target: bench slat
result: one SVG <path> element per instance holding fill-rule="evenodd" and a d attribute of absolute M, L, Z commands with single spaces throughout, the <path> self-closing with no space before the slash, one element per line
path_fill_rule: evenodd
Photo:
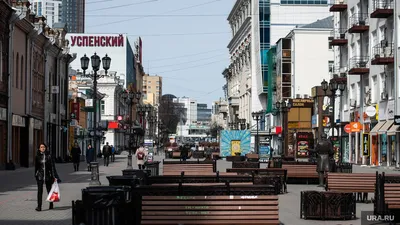
<path fill-rule="evenodd" d="M 256 200 L 260 199 L 265 200 L 278 200 L 278 197 L 273 195 L 260 195 L 258 196 L 144 196 L 143 195 L 142 200 L 176 200 L 178 201 L 191 199 L 192 200 L 223 200 L 227 199 L 228 200 L 240 200 L 247 199 L 252 200 L 252 199 Z M 185 199 L 180 199 L 183 198 Z"/>
<path fill-rule="evenodd" d="M 252 224 L 273 225 L 277 225 L 279 224 L 279 220 L 272 220 L 268 221 L 262 220 L 252 220 L 247 219 L 243 220 L 234 220 L 236 221 L 228 220 L 208 221 L 204 221 L 200 220 L 196 221 L 192 220 L 184 220 L 164 221 L 156 221 L 152 220 L 146 221 L 147 220 L 142 221 L 141 225 L 172 225 L 183 224 L 187 225 L 188 224 L 201 225 L 205 224 L 210 225 L 215 225 L 224 224 L 231 225 Z"/>
<path fill-rule="evenodd" d="M 279 215 L 279 212 L 275 210 L 271 211 L 267 211 L 263 210 L 264 211 L 258 210 L 260 211 L 254 210 L 245 210 L 225 211 L 218 211 L 207 209 L 208 213 L 214 215 Z M 196 213 L 201 213 L 204 211 L 189 211 L 185 209 L 181 209 L 181 211 L 153 211 L 146 211 L 142 212 L 142 215 L 148 215 L 146 216 L 157 215 L 178 215 L 186 215 L 193 212 Z M 187 211 L 182 211 L 185 210 Z"/>
<path fill-rule="evenodd" d="M 278 211 L 279 207 L 277 206 L 249 206 L 243 205 L 245 206 L 240 206 L 240 210 L 239 210 L 238 206 L 209 206 L 208 205 L 207 210 L 212 211 L 218 211 L 222 210 L 233 211 L 239 212 L 238 211 L 244 211 L 248 212 L 257 210 L 261 210 L 266 213 L 272 211 Z M 199 210 L 200 207 L 186 206 L 170 206 L 167 208 L 164 206 L 156 206 L 153 205 L 149 206 L 142 206 L 142 209 L 147 211 L 146 212 L 158 211 L 159 213 L 163 213 L 160 211 L 166 211 L 173 210 L 171 211 L 178 210 Z"/>
<path fill-rule="evenodd" d="M 175 215 L 167 216 L 163 215 L 159 216 L 158 215 L 146 216 L 142 216 L 142 220 L 228 220 L 245 219 L 249 219 L 249 215 L 234 215 L 236 214 L 228 215 L 215 215 L 203 214 L 201 215 L 197 214 L 191 215 L 185 214 L 187 215 Z M 279 219 L 279 215 L 251 215 L 252 220 L 253 219 L 260 219 L 264 220 Z"/>

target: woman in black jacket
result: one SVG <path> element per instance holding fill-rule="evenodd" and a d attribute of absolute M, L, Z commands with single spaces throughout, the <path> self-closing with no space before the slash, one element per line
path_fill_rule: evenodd
<path fill-rule="evenodd" d="M 46 145 L 42 143 L 39 145 L 39 149 L 36 155 L 35 160 L 35 176 L 37 183 L 38 190 L 37 197 L 37 201 L 38 205 L 35 211 L 41 211 L 42 204 L 43 190 L 43 186 L 45 183 L 46 187 L 47 193 L 49 193 L 54 182 L 55 181 L 61 182 L 57 173 L 53 159 L 48 150 Z M 51 202 L 48 209 L 53 209 L 53 203 Z"/>

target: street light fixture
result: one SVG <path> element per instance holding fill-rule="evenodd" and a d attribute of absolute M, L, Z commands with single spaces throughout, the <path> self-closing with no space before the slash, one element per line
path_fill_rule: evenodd
<path fill-rule="evenodd" d="M 93 73 L 85 73 L 89 66 L 89 58 L 85 55 L 80 59 L 81 63 L 81 67 L 83 71 L 83 76 L 93 79 L 93 106 L 94 110 L 93 121 L 93 127 L 95 134 L 98 129 L 97 116 L 97 79 L 107 76 L 107 71 L 109 70 L 111 62 L 111 58 L 106 55 L 103 59 L 103 68 L 105 71 L 105 75 L 101 75 L 97 73 L 100 67 L 101 60 L 99 56 L 95 53 L 91 57 L 91 61 Z M 97 135 L 94 135 L 93 140 L 93 144 L 95 151 L 95 162 L 91 162 L 91 168 L 92 173 L 90 185 L 101 185 L 99 178 L 99 171 L 97 159 L 97 155 L 98 151 L 97 146 Z"/>
<path fill-rule="evenodd" d="M 264 112 L 265 111 L 261 110 L 257 112 L 252 112 L 252 116 L 255 121 L 256 119 L 256 130 L 255 145 L 256 149 L 255 147 L 255 153 L 258 154 L 259 154 L 259 121 L 263 118 Z"/>
<path fill-rule="evenodd" d="M 332 110 L 331 119 L 330 127 L 331 125 L 331 140 L 333 141 L 335 127 L 336 127 L 335 116 L 335 100 L 337 95 L 336 94 L 337 90 L 340 90 L 340 95 L 338 96 L 341 96 L 343 92 L 346 88 L 346 83 L 341 81 L 337 82 L 336 80 L 332 79 L 329 83 L 324 79 L 321 83 L 322 88 L 325 93 L 326 96 L 328 96 L 326 92 L 327 92 L 328 88 L 328 86 L 331 94 Z M 338 148 L 340 149 L 339 156 L 339 161 L 343 160 L 342 159 L 342 153 L 341 138 L 339 138 L 340 147 Z"/>
<path fill-rule="evenodd" d="M 132 92 L 126 91 L 122 93 L 121 96 L 128 105 L 129 125 L 129 143 L 128 148 L 129 152 L 128 157 L 127 169 L 133 169 L 132 164 L 132 150 L 134 142 L 134 133 L 132 126 L 133 126 L 132 109 L 132 103 L 133 105 L 135 99 L 137 99 L 137 101 L 139 101 L 142 95 L 141 92 Z"/>
<path fill-rule="evenodd" d="M 283 139 L 282 144 L 283 148 L 283 152 L 287 157 L 287 138 L 286 138 L 288 130 L 288 122 L 286 121 L 287 113 L 290 111 L 291 105 L 289 104 L 285 101 L 279 102 L 281 101 L 277 101 L 275 104 L 276 109 L 280 112 L 282 113 L 282 119 L 283 135 Z"/>

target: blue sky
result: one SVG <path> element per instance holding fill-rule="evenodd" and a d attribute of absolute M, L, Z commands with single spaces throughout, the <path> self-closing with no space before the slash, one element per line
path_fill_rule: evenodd
<path fill-rule="evenodd" d="M 222 86 L 225 82 L 222 73 L 223 69 L 229 65 L 229 53 L 226 47 L 231 38 L 230 28 L 227 20 L 227 16 L 236 0 L 203 0 L 199 1 L 189 0 L 86 0 L 86 33 L 127 33 L 132 44 L 138 36 L 142 36 L 143 46 L 143 58 L 145 71 L 153 75 L 159 75 L 163 77 L 163 94 L 173 94 L 179 97 L 187 96 L 196 99 L 200 102 L 209 104 L 223 96 Z"/>

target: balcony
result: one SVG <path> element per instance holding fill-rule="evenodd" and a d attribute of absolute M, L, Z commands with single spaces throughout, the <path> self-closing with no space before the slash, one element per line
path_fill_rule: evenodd
<path fill-rule="evenodd" d="M 331 42 L 329 43 L 333 46 L 340 46 L 347 45 L 348 41 L 346 37 L 346 35 L 347 29 L 343 28 L 339 28 L 331 31 L 331 37 L 330 35 Z"/>
<path fill-rule="evenodd" d="M 349 69 L 348 74 L 351 75 L 364 75 L 369 74 L 369 57 L 365 57 L 355 56 L 356 57 L 352 57 L 349 61 Z"/>
<path fill-rule="evenodd" d="M 394 11 L 394 1 L 396 0 L 372 0 L 372 12 L 370 16 L 372 18 L 387 18 L 393 15 Z"/>
<path fill-rule="evenodd" d="M 373 59 L 371 60 L 371 64 L 374 65 L 384 65 L 393 64 L 394 62 L 394 43 L 388 43 L 388 41 L 384 40 L 380 42 L 381 43 L 373 47 L 372 54 L 373 52 Z"/>
<path fill-rule="evenodd" d="M 331 6 L 329 11 L 332 12 L 342 12 L 347 10 L 347 0 L 331 0 L 332 6 Z"/>
<path fill-rule="evenodd" d="M 360 13 L 356 14 L 353 14 L 349 19 L 349 28 L 348 32 L 351 33 L 363 33 L 369 30 L 369 23 L 368 16 L 370 16 L 366 13 Z"/>

